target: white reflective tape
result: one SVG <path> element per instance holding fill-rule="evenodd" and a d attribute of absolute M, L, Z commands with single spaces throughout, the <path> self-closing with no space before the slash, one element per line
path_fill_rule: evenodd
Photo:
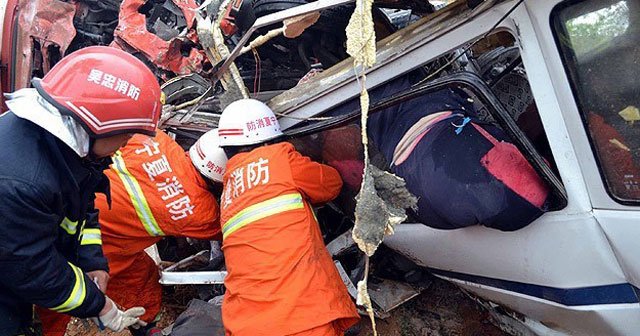
<path fill-rule="evenodd" d="M 87 228 L 82 230 L 82 234 L 81 245 L 102 245 L 102 242 L 100 229 L 96 228 Z"/>

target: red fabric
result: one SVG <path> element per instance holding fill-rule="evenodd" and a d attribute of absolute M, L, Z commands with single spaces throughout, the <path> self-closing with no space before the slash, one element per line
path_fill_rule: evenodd
<path fill-rule="evenodd" d="M 289 335 L 299 333 L 331 323 L 338 326 L 342 332 L 358 321 L 358 314 L 323 242 L 320 230 L 310 205 L 324 203 L 336 197 L 340 191 L 342 183 L 335 169 L 312 161 L 298 153 L 289 142 L 260 147 L 248 153 L 237 154 L 229 160 L 224 178 L 225 191 L 222 198 L 221 220 L 225 223 L 247 207 L 284 195 L 299 193 L 303 196 L 303 207 L 278 213 L 249 223 L 224 238 L 223 247 L 228 274 L 225 280 L 226 291 L 222 313 L 226 335 Z"/>
<path fill-rule="evenodd" d="M 543 206 L 549 191 L 546 185 L 526 159 L 514 145 L 510 143 L 497 141 L 493 136 L 477 125 L 473 124 L 476 129 L 480 133 L 495 145 L 481 160 L 482 165 L 495 177 L 510 189 L 529 202 L 539 208 Z"/>
<path fill-rule="evenodd" d="M 43 336 L 64 336 L 66 332 L 68 322 L 71 320 L 71 316 L 57 313 L 48 309 L 36 306 L 35 310 L 40 319 L 42 323 L 43 331 Z"/>
<path fill-rule="evenodd" d="M 359 127 L 355 125 L 350 125 L 340 128 L 329 130 L 323 132 L 324 138 L 323 137 L 322 157 L 326 161 L 361 160 L 363 155 L 363 149 L 361 141 L 361 131 Z"/>
<path fill-rule="evenodd" d="M 364 167 L 362 155 L 363 149 L 361 141 L 361 132 L 358 126 L 349 125 L 344 127 L 323 132 L 324 134 L 322 150 L 322 159 L 331 166 L 337 169 L 344 183 L 352 189 L 358 190 L 361 184 Z"/>
<path fill-rule="evenodd" d="M 328 161 L 329 165 L 335 168 L 340 174 L 345 184 L 350 188 L 354 190 L 358 190 L 361 186 L 364 169 L 364 162 L 357 160 L 344 160 L 342 161 Z"/>

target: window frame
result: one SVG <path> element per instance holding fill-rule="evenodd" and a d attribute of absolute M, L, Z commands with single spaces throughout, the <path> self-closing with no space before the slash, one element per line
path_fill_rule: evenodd
<path fill-rule="evenodd" d="M 577 108 L 581 121 L 582 126 L 588 139 L 589 146 L 594 157 L 599 175 L 605 191 L 609 198 L 618 204 L 630 206 L 636 206 L 640 205 L 640 199 L 624 199 L 614 194 L 605 172 L 603 163 L 588 125 L 587 115 L 583 112 L 587 110 L 585 104 L 579 97 L 579 83 L 574 79 L 578 78 L 576 74 L 577 66 L 571 64 L 576 64 L 575 60 L 576 56 L 575 53 L 567 53 L 563 45 L 563 36 L 568 37 L 568 32 L 565 24 L 561 19 L 560 13 L 564 10 L 575 5 L 590 0 L 565 0 L 555 5 L 552 9 L 549 15 L 549 22 L 551 33 L 554 39 L 556 49 L 558 53 L 563 67 L 567 75 L 567 81 L 570 88 L 573 100 Z M 602 8 L 606 8 L 605 4 Z"/>

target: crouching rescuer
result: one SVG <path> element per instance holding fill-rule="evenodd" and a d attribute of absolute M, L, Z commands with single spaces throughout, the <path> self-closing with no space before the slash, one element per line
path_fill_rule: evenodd
<path fill-rule="evenodd" d="M 223 248 L 228 274 L 225 280 L 226 291 L 222 308 L 223 322 L 227 335 L 343 335 L 347 329 L 358 321 L 358 314 L 325 246 L 312 207 L 332 200 L 339 194 L 342 184 L 339 173 L 331 167 L 314 162 L 298 153 L 289 142 L 274 142 L 282 133 L 274 113 L 264 104 L 256 100 L 244 99 L 230 104 L 222 113 L 219 124 L 219 140 L 229 159 L 223 180 L 224 190 L 221 199 L 221 219 L 223 235 Z"/>
<path fill-rule="evenodd" d="M 66 56 L 41 79 L 33 79 L 34 89 L 22 89 L 10 95 L 7 104 L 11 111 L 0 117 L 0 193 L 3 199 L 0 205 L 0 336 L 34 333 L 32 322 L 34 304 L 53 311 L 83 318 L 90 317 L 104 327 L 118 331 L 130 326 L 145 324 L 138 318 L 144 314 L 143 308 L 137 306 L 123 312 L 103 292 L 108 280 L 108 265 L 102 251 L 97 211 L 94 206 L 95 192 L 103 193 L 109 200 L 109 181 L 102 172 L 111 162 L 110 157 L 136 133 L 154 136 L 161 108 L 161 91 L 154 75 L 143 63 L 125 52 L 107 47 L 88 47 Z"/>
<path fill-rule="evenodd" d="M 162 300 L 162 290 L 159 280 L 158 267 L 144 250 L 161 240 L 165 236 L 187 237 L 204 240 L 220 239 L 219 207 L 214 194 L 220 195 L 222 178 L 227 160 L 223 151 L 218 145 L 217 130 L 211 130 L 203 135 L 186 153 L 175 141 L 160 130 L 155 138 L 137 136 L 114 157 L 114 163 L 106 173 L 112 184 L 113 206 L 111 210 L 107 209 L 106 200 L 99 198 L 96 203 L 101 212 L 100 222 L 103 228 L 105 254 L 109 262 L 111 279 L 107 293 L 125 307 L 142 306 L 147 311 L 140 319 L 149 323 L 148 330 L 159 316 Z M 143 327 L 133 335 L 145 335 Z"/>
<path fill-rule="evenodd" d="M 167 236 L 184 236 L 197 239 L 210 240 L 220 236 L 219 209 L 214 194 L 220 195 L 222 178 L 227 160 L 224 152 L 218 145 L 217 129 L 206 133 L 185 153 L 178 143 L 159 129 L 156 136 L 136 135 L 120 150 L 113 157 L 113 164 L 104 172 L 110 181 L 112 202 L 110 209 L 105 195 L 96 195 L 96 206 L 100 211 L 100 220 L 104 253 L 109 263 L 109 283 L 105 293 L 120 305 L 127 308 L 138 306 L 145 308 L 145 313 L 140 318 L 147 326 L 131 330 L 133 335 L 147 335 L 160 331 L 154 326 L 161 308 L 162 290 L 159 280 L 158 266 L 144 250 Z M 70 317 L 51 313 L 38 309 L 46 336 L 64 336 Z"/>

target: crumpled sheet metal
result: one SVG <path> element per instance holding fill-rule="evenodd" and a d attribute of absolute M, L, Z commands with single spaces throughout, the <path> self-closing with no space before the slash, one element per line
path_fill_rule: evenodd
<path fill-rule="evenodd" d="M 45 74 L 50 68 L 48 53 L 48 46 L 57 45 L 63 55 L 77 33 L 72 22 L 77 8 L 72 4 L 56 0 L 20 0 L 17 7 L 19 13 L 16 44 L 19 51 L 16 55 L 14 71 L 18 72 L 15 76 L 15 90 L 28 87 L 31 76 L 31 66 L 33 62 L 33 40 L 39 41 L 43 58 L 42 70 Z"/>
<path fill-rule="evenodd" d="M 470 19 L 479 15 L 503 0 L 484 1 L 482 5 L 472 10 L 467 7 L 465 1 L 457 1 L 443 9 L 421 19 L 407 27 L 398 31 L 382 40 L 377 42 L 376 53 L 376 64 L 366 72 L 385 66 L 400 57 L 430 42 L 465 23 Z M 266 104 L 278 113 L 297 115 L 306 106 L 330 93 L 356 81 L 353 66 L 354 58 L 347 58 L 316 76 L 309 82 L 295 87 L 272 99 Z M 357 88 L 349 92 L 350 96 L 343 96 L 339 99 L 333 99 L 335 106 L 346 99 L 354 97 L 360 92 Z M 320 113 L 328 108 L 316 109 Z M 322 86 L 323 90 L 317 90 L 317 88 Z M 283 130 L 292 126 L 287 125 Z"/>
<path fill-rule="evenodd" d="M 115 39 L 111 45 L 125 50 L 127 46 L 139 51 L 143 54 L 153 63 L 160 68 L 181 75 L 202 71 L 202 64 L 205 59 L 203 53 L 195 49 L 191 49 L 188 56 L 183 56 L 181 52 L 182 38 L 175 38 L 170 41 L 166 41 L 146 29 L 146 16 L 138 11 L 147 1 L 143 0 L 124 0 L 121 5 L 118 25 L 114 33 Z M 174 0 L 173 2 L 181 9 L 187 22 L 187 29 L 191 30 L 194 24 L 196 4 L 195 0 Z M 193 32 L 189 32 L 185 37 L 197 43 L 197 35 Z"/>
<path fill-rule="evenodd" d="M 166 104 L 171 105 L 177 105 L 178 102 L 184 102 L 185 99 L 193 99 L 201 96 L 205 94 L 210 85 L 210 83 L 203 77 L 195 73 L 190 75 L 178 76 L 170 79 L 163 84 L 162 83 L 161 89 L 166 95 Z"/>

